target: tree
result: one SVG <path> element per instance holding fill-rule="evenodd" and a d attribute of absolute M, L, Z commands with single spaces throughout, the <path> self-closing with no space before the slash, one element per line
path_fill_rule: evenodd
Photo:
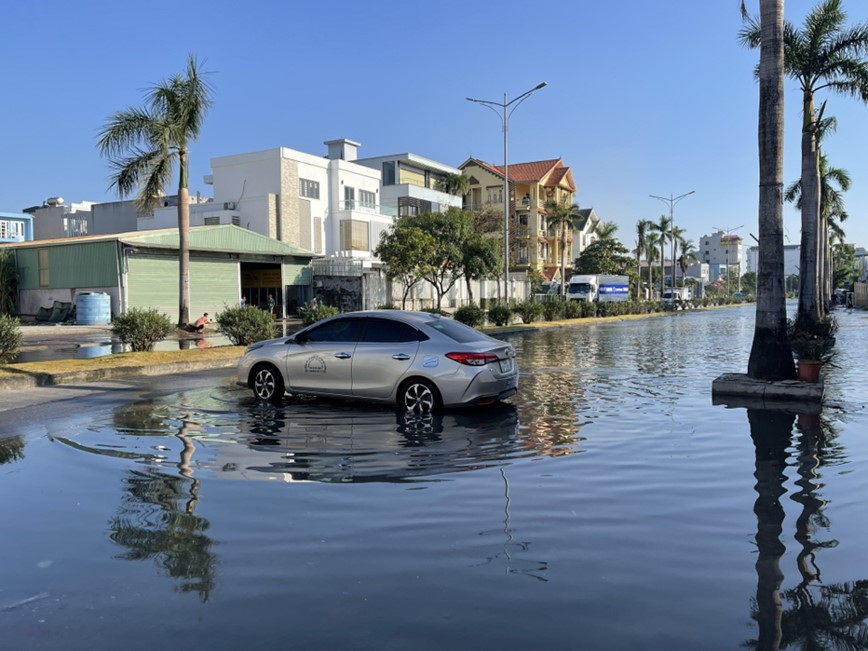
<path fill-rule="evenodd" d="M 671 218 L 665 215 L 661 215 L 658 223 L 652 223 L 652 227 L 657 231 L 658 235 L 657 243 L 660 245 L 660 261 L 661 277 L 660 281 L 661 285 L 660 292 L 661 298 L 663 294 L 665 281 L 665 246 L 670 236 L 672 222 Z M 673 279 L 674 282 L 674 274 Z"/>
<path fill-rule="evenodd" d="M 417 228 L 431 236 L 434 245 L 424 254 L 422 277 L 433 285 L 437 296 L 437 309 L 441 308 L 442 298 L 464 274 L 465 247 L 475 233 L 472 215 L 454 207 L 445 212 L 430 212 L 400 218 L 404 225 Z"/>
<path fill-rule="evenodd" d="M 748 365 L 748 376 L 755 379 L 773 381 L 796 378 L 795 367 L 787 332 L 784 280 L 783 216 L 782 203 L 783 192 L 784 98 L 784 0 L 760 0 L 759 36 L 756 45 L 760 47 L 760 61 L 758 69 L 759 91 L 758 132 L 759 184 L 758 220 L 759 224 L 759 253 L 756 314 L 753 340 Z"/>
<path fill-rule="evenodd" d="M 650 230 L 646 233 L 645 250 L 648 269 L 648 298 L 650 299 L 653 294 L 653 265 L 657 258 L 657 254 L 660 236 L 657 232 Z M 654 224 L 648 221 L 649 228 L 653 228 Z"/>
<path fill-rule="evenodd" d="M 618 229 L 614 222 L 598 224 L 597 233 L 603 235 L 586 247 L 575 261 L 574 265 L 576 274 L 594 274 L 635 275 L 634 266 L 635 262 L 628 249 L 612 235 Z"/>
<path fill-rule="evenodd" d="M 566 283 L 565 263 L 567 236 L 567 229 L 571 232 L 577 228 L 582 220 L 582 216 L 578 204 L 574 203 L 570 204 L 568 195 L 564 195 L 560 202 L 550 199 L 546 201 L 544 205 L 547 215 L 547 223 L 550 228 L 560 231 L 559 241 L 560 245 L 560 270 L 561 276 L 560 289 L 561 297 L 565 296 L 567 281 Z"/>
<path fill-rule="evenodd" d="M 446 174 L 437 184 L 440 189 L 445 192 L 457 196 L 464 196 L 468 192 L 470 187 L 469 178 L 462 172 L 458 174 Z"/>
<path fill-rule="evenodd" d="M 417 227 L 407 226 L 399 219 L 390 230 L 382 234 L 380 243 L 374 253 L 379 258 L 387 265 L 386 274 L 391 279 L 398 279 L 402 285 L 402 309 L 406 309 L 406 301 L 410 292 L 425 275 L 430 272 L 431 262 L 428 255 L 437 247 L 432 235 Z"/>
<path fill-rule="evenodd" d="M 669 236 L 671 241 L 672 253 L 671 267 L 672 271 L 672 286 L 673 288 L 677 287 L 677 282 L 676 265 L 678 265 L 678 246 L 684 239 L 685 232 L 683 228 L 672 225 Z"/>
<path fill-rule="evenodd" d="M 681 248 L 681 254 L 678 258 L 678 263 L 682 273 L 682 286 L 685 285 L 687 271 L 691 264 L 695 263 L 697 259 L 697 251 L 694 244 L 691 240 L 687 240 L 682 237 L 680 240 Z"/>
<path fill-rule="evenodd" d="M 12 315 L 15 310 L 15 302 L 17 294 L 19 279 L 18 271 L 13 256 L 9 250 L 0 250 L 0 316 L 5 315 Z"/>
<path fill-rule="evenodd" d="M 819 156 L 817 141 L 818 117 L 815 108 L 815 93 L 826 88 L 839 94 L 857 97 L 868 103 L 868 61 L 864 58 L 868 50 L 868 25 L 862 24 L 845 29 L 846 14 L 842 9 L 841 0 L 823 0 L 805 18 L 803 30 L 799 30 L 788 23 L 783 27 L 785 72 L 798 82 L 802 93 L 801 186 L 803 198 L 801 211 L 802 225 L 800 256 L 800 283 L 799 302 L 796 324 L 797 331 L 813 332 L 825 313 L 819 295 L 819 234 L 820 185 Z M 742 41 L 753 48 L 761 44 L 761 38 L 758 24 L 753 19 L 742 33 Z"/>
<path fill-rule="evenodd" d="M 647 235 L 651 224 L 648 220 L 640 219 L 636 225 L 637 240 L 636 241 L 636 257 L 637 273 L 641 268 L 641 259 L 643 254 L 646 254 L 648 241 Z M 641 296 L 641 277 L 639 282 L 637 282 L 637 290 L 636 297 L 638 301 Z M 649 288 L 650 286 L 650 275 L 649 277 Z"/>
<path fill-rule="evenodd" d="M 113 114 L 103 127 L 99 135 L 98 146 L 102 155 L 108 158 L 112 169 L 110 188 L 115 188 L 122 199 L 128 196 L 139 186 L 139 192 L 135 200 L 137 207 L 144 212 L 153 210 L 165 194 L 176 163 L 179 169 L 177 204 L 179 239 L 179 303 L 178 326 L 183 327 L 189 323 L 189 209 L 188 168 L 189 143 L 198 139 L 204 118 L 212 104 L 213 91 L 194 55 L 189 54 L 185 73 L 176 75 L 152 87 L 146 94 L 146 107 L 140 108 L 132 107 Z"/>
<path fill-rule="evenodd" d="M 472 281 L 496 276 L 502 263 L 499 257 L 500 248 L 495 240 L 486 237 L 481 233 L 471 229 L 462 249 L 461 273 L 465 280 L 470 302 L 473 303 Z"/>
<path fill-rule="evenodd" d="M 756 294 L 757 273 L 750 271 L 752 272 L 747 272 L 741 276 L 740 283 L 741 291 L 748 294 Z"/>

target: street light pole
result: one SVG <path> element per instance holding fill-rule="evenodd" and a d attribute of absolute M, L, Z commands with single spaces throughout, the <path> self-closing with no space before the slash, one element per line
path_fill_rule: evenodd
<path fill-rule="evenodd" d="M 508 124 L 510 116 L 517 106 L 534 92 L 546 86 L 548 82 L 541 83 L 511 100 L 507 102 L 507 96 L 505 92 L 503 102 L 498 102 L 467 97 L 467 101 L 478 103 L 492 110 L 501 118 L 503 131 L 504 169 L 504 188 L 503 192 L 504 212 L 504 225 L 503 229 L 504 235 L 503 267 L 504 279 L 504 299 L 508 303 L 509 295 L 509 188 L 508 163 Z M 507 110 L 511 105 L 513 109 Z"/>
<path fill-rule="evenodd" d="M 672 286 L 674 290 L 677 286 L 676 279 L 675 243 L 674 205 L 684 198 L 695 193 L 695 189 L 691 191 L 675 197 L 670 194 L 669 198 L 650 194 L 649 197 L 657 199 L 669 204 L 670 210 L 670 233 L 672 257 L 671 263 L 672 275 Z"/>

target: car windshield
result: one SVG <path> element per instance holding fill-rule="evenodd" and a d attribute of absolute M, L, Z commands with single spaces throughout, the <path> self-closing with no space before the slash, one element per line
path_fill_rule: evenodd
<path fill-rule="evenodd" d="M 426 322 L 424 325 L 433 329 L 460 343 L 467 343 L 484 339 L 485 335 L 462 323 L 449 319 L 440 319 Z"/>

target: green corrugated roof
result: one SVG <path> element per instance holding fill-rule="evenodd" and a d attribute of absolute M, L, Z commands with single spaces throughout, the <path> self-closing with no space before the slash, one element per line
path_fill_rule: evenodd
<path fill-rule="evenodd" d="M 192 226 L 190 232 L 190 250 L 220 251 L 244 253 L 255 253 L 286 256 L 316 257 L 316 254 L 234 225 Z M 110 234 L 13 243 L 9 248 L 20 248 L 80 244 L 92 242 L 116 240 L 129 245 L 135 246 L 177 249 L 179 244 L 178 228 L 159 229 Z"/>

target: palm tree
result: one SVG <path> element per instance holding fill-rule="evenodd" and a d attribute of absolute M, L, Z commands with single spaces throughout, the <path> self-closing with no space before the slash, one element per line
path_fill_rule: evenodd
<path fill-rule="evenodd" d="M 688 269 L 691 264 L 695 263 L 697 251 L 693 242 L 682 238 L 680 241 L 681 247 L 681 254 L 678 259 L 678 263 L 682 273 L 682 286 L 685 286 L 686 274 Z"/>
<path fill-rule="evenodd" d="M 829 166 L 827 156 L 821 153 L 819 158 L 820 180 L 820 232 L 821 288 L 823 304 L 827 309 L 831 299 L 831 282 L 832 278 L 831 259 L 831 245 L 830 230 L 841 230 L 839 222 L 847 219 L 848 215 L 844 206 L 843 193 L 849 190 L 852 182 L 849 174 L 845 169 Z M 785 195 L 787 201 L 795 203 L 797 208 L 801 208 L 802 199 L 801 186 L 801 181 L 796 181 L 787 188 Z"/>
<path fill-rule="evenodd" d="M 784 103 L 784 0 L 760 0 L 760 21 L 749 20 L 747 28 L 757 27 L 755 39 L 745 39 L 746 33 L 742 31 L 742 41 L 754 47 L 760 47 L 760 61 L 758 69 L 759 94 L 758 141 L 759 169 L 759 259 L 757 279 L 757 302 L 754 335 L 748 366 L 748 376 L 755 379 L 772 381 L 795 378 L 795 367 L 787 332 L 784 277 L 783 212 L 780 198 L 783 189 Z"/>
<path fill-rule="evenodd" d="M 560 271 L 561 275 L 560 292 L 563 299 L 565 295 L 566 287 L 565 262 L 567 231 L 573 232 L 579 226 L 583 217 L 577 203 L 569 204 L 569 195 L 564 195 L 560 202 L 550 199 L 546 201 L 544 207 L 547 214 L 548 227 L 560 230 Z"/>
<path fill-rule="evenodd" d="M 644 219 L 639 219 L 636 225 L 637 232 L 636 253 L 637 271 L 641 269 L 641 261 L 642 255 L 646 253 L 647 237 L 649 229 L 651 225 L 649 221 Z M 641 277 L 637 283 L 637 300 L 640 299 L 641 289 Z"/>
<path fill-rule="evenodd" d="M 661 215 L 658 223 L 652 223 L 652 227 L 659 233 L 658 243 L 660 247 L 660 257 L 661 281 L 660 295 L 662 299 L 664 289 L 665 279 L 665 246 L 670 236 L 672 222 L 671 218 L 665 215 Z"/>
<path fill-rule="evenodd" d="M 684 239 L 685 232 L 683 228 L 674 226 L 674 223 L 669 234 L 671 243 L 672 251 L 671 270 L 672 268 L 672 286 L 674 289 L 677 285 L 676 278 L 676 266 L 678 259 L 677 254 L 678 246 Z"/>
<path fill-rule="evenodd" d="M 786 73 L 798 82 L 802 93 L 803 119 L 801 147 L 802 227 L 800 258 L 800 291 L 796 326 L 797 330 L 812 332 L 825 314 L 819 295 L 819 232 L 820 187 L 819 156 L 817 144 L 818 121 L 815 109 L 815 93 L 825 88 L 839 94 L 857 97 L 868 103 L 868 61 L 864 58 L 868 50 L 868 23 L 845 29 L 846 15 L 841 6 L 841 0 L 824 0 L 807 15 L 801 31 L 787 23 L 784 29 Z M 761 44 L 759 26 L 754 19 L 742 33 L 742 42 L 753 47 Z"/>
<path fill-rule="evenodd" d="M 204 118 L 212 103 L 213 91 L 194 55 L 189 54 L 185 74 L 178 74 L 152 87 L 146 94 L 146 108 L 132 107 L 113 114 L 105 124 L 99 136 L 98 146 L 103 156 L 107 157 L 113 170 L 110 188 L 115 188 L 121 198 L 128 196 L 138 187 L 139 191 L 135 201 L 138 208 L 144 212 L 153 210 L 165 194 L 176 162 L 179 169 L 177 204 L 179 239 L 179 300 L 178 327 L 185 327 L 189 321 L 189 210 L 188 165 L 189 143 L 198 139 Z"/>
<path fill-rule="evenodd" d="M 657 258 L 657 248 L 660 243 L 660 237 L 658 233 L 654 231 L 650 231 L 646 233 L 645 246 L 645 251 L 648 270 L 648 298 L 652 298 L 653 284 L 652 267 Z M 649 226 L 653 228 L 653 223 L 649 221 Z"/>
<path fill-rule="evenodd" d="M 441 190 L 450 194 L 457 196 L 464 196 L 468 192 L 470 187 L 469 178 L 462 172 L 458 174 L 446 174 L 437 184 Z"/>

